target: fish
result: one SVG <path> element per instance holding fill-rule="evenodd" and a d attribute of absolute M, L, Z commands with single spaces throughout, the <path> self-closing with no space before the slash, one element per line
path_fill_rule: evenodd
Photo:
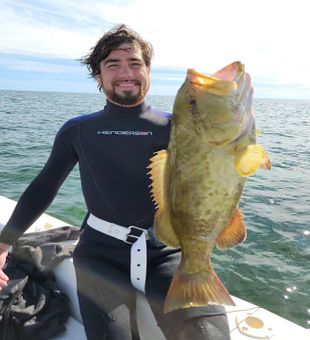
<path fill-rule="evenodd" d="M 246 229 L 243 212 L 239 209 L 239 204 L 247 178 L 255 173 L 258 168 L 271 170 L 271 161 L 261 145 L 256 143 L 257 132 L 254 112 L 252 108 L 253 96 L 253 88 L 250 75 L 245 71 L 245 66 L 239 60 L 208 76 L 193 69 L 188 69 L 185 80 L 176 95 L 173 106 L 172 123 L 168 147 L 155 153 L 150 160 L 148 168 L 151 182 L 150 192 L 155 205 L 154 228 L 155 237 L 166 245 L 181 249 L 182 257 L 180 264 L 173 277 L 165 299 L 164 313 L 179 309 L 204 306 L 211 304 L 234 305 L 234 301 L 214 270 L 211 260 L 211 255 L 215 246 L 223 250 L 236 246 L 246 239 Z"/>

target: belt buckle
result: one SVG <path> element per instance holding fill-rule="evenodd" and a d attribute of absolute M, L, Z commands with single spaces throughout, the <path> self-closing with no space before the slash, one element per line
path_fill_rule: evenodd
<path fill-rule="evenodd" d="M 134 226 L 130 226 L 129 228 L 128 226 L 129 231 L 127 235 L 126 236 L 126 240 L 124 242 L 132 245 L 132 244 L 136 242 L 142 234 L 144 232 L 146 232 L 146 230 L 142 228 Z M 138 235 L 132 235 L 131 232 L 133 231 L 138 231 L 141 233 Z M 130 240 L 131 237 L 134 240 Z"/>

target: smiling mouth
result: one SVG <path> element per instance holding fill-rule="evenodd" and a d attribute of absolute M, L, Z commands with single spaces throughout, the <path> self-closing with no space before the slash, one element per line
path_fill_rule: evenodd
<path fill-rule="evenodd" d="M 121 89 L 129 90 L 141 85 L 140 81 L 134 80 L 132 81 L 120 81 L 115 83 L 115 86 Z"/>

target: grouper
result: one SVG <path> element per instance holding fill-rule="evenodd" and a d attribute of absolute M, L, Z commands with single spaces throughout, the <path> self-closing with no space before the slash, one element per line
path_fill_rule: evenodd
<path fill-rule="evenodd" d="M 188 69 L 185 81 L 179 90 L 174 101 L 171 133 L 167 150 L 161 150 L 152 157 L 150 164 L 151 192 L 156 208 L 154 227 L 156 237 L 163 243 L 172 247 L 181 248 L 182 260 L 173 278 L 165 300 L 164 313 L 177 309 L 214 304 L 234 305 L 234 302 L 213 268 L 210 257 L 214 247 L 225 249 L 236 246 L 246 238 L 246 229 L 242 212 L 238 207 L 247 178 L 259 168 L 270 169 L 271 165 L 269 158 L 260 145 L 255 142 L 257 133 L 254 114 L 252 109 L 253 89 L 250 76 L 241 62 L 233 62 L 210 76 Z"/>

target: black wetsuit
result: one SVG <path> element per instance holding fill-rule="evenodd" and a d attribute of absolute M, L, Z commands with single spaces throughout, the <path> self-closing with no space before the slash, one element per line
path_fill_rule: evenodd
<path fill-rule="evenodd" d="M 170 120 L 167 114 L 155 111 L 143 104 L 133 108 L 123 108 L 108 102 L 103 111 L 74 118 L 65 123 L 57 134 L 51 154 L 44 168 L 22 195 L 13 214 L 1 234 L 0 242 L 12 244 L 49 205 L 52 201 L 63 182 L 78 161 L 80 169 L 82 188 L 88 210 L 92 214 L 104 220 L 127 227 L 133 225 L 146 229 L 152 226 L 155 209 L 149 193 L 150 180 L 147 171 L 149 160 L 155 152 L 167 147 L 170 133 Z M 127 308 L 132 308 L 135 297 L 135 291 L 130 282 L 130 245 L 95 230 L 86 224 L 74 253 L 74 263 L 76 269 L 80 307 L 87 335 L 90 340 L 98 339 L 130 339 L 130 325 Z M 190 338 L 194 339 L 212 339 L 208 336 L 209 332 L 213 340 L 222 339 L 229 339 L 227 324 L 223 308 L 211 307 L 180 310 L 166 314 L 162 313 L 164 300 L 173 275 L 180 261 L 180 251 L 148 241 L 148 268 L 146 286 L 146 295 L 158 322 L 167 338 L 172 339 Z M 203 315 L 213 314 L 205 325 Z M 194 325 L 187 322 L 194 319 L 200 321 Z M 213 320 L 219 320 L 213 328 Z M 184 335 L 176 337 L 176 332 Z M 191 333 L 187 333 L 186 329 L 191 329 Z M 212 334 L 207 330 L 212 328 Z"/>

